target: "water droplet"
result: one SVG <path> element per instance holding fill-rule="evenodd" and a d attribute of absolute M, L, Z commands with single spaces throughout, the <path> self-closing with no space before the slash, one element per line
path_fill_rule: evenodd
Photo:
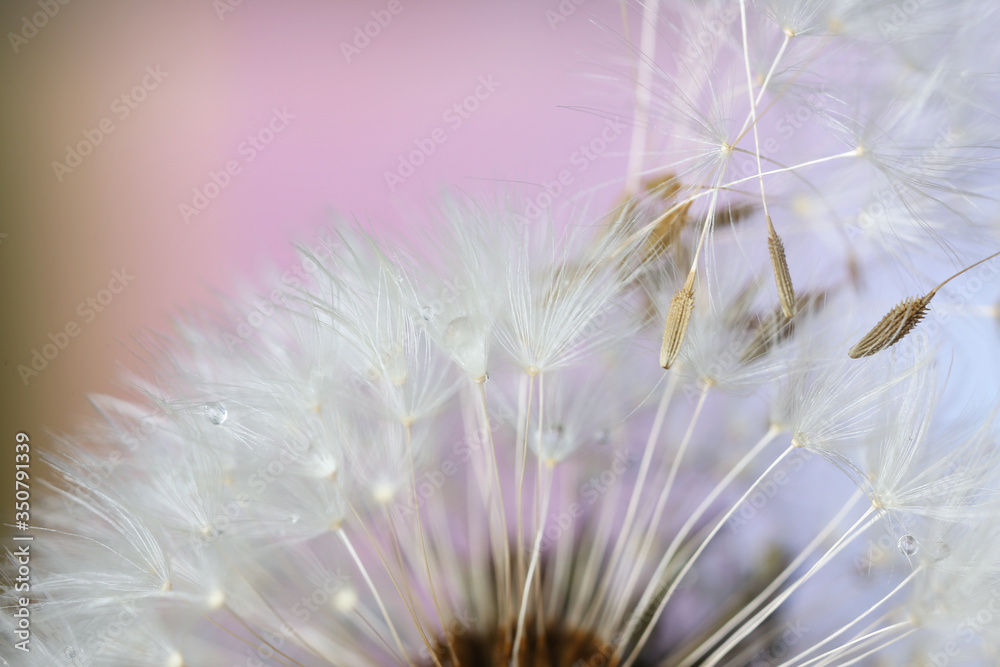
<path fill-rule="evenodd" d="M 484 383 L 489 381 L 491 377 L 489 372 L 487 370 L 484 374 Z"/>
<path fill-rule="evenodd" d="M 947 558 L 951 555 L 951 549 L 949 545 L 944 542 L 939 542 L 937 552 L 935 555 L 935 559 L 939 561 L 943 560 Z"/>
<path fill-rule="evenodd" d="M 900 552 L 904 555 L 908 557 L 915 555 L 918 548 L 917 540 L 912 535 L 906 534 L 899 538 L 897 545 Z"/>
<path fill-rule="evenodd" d="M 64 655 L 69 659 L 73 659 L 77 656 L 75 649 L 71 646 L 67 646 L 64 650 Z"/>
<path fill-rule="evenodd" d="M 222 402 L 214 402 L 205 405 L 205 412 L 213 424 L 220 425 L 225 422 L 228 416 L 228 412 L 225 406 Z"/>
<path fill-rule="evenodd" d="M 433 308 L 429 306 L 423 306 L 421 313 L 422 317 L 425 321 L 429 322 L 433 320 L 435 316 L 435 313 Z"/>
<path fill-rule="evenodd" d="M 454 360 L 467 372 L 479 373 L 485 367 L 487 359 L 486 339 L 481 330 L 477 328 L 472 318 L 465 316 L 459 316 L 449 322 L 444 332 L 444 343 Z"/>
<path fill-rule="evenodd" d="M 462 347 L 475 344 L 477 336 L 471 318 L 464 316 L 453 318 L 449 323 L 445 331 L 445 341 L 447 345 L 454 347 Z"/>

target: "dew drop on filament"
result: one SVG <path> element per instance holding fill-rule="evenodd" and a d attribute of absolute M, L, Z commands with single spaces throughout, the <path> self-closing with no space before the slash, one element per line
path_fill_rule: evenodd
<path fill-rule="evenodd" d="M 915 555 L 917 551 L 918 547 L 916 539 L 912 535 L 906 534 L 899 538 L 897 545 L 900 552 L 904 555 L 908 557 Z"/>
<path fill-rule="evenodd" d="M 228 412 L 225 406 L 222 402 L 214 402 L 205 405 L 205 411 L 210 421 L 216 425 L 220 425 L 225 422 L 228 416 Z"/>

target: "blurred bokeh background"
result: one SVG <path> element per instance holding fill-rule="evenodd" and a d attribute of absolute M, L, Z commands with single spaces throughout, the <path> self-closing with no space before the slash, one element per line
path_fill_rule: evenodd
<path fill-rule="evenodd" d="M 245 287 L 265 289 L 263 268 L 289 266 L 294 260 L 292 241 L 310 243 L 338 213 L 377 228 L 413 225 L 445 185 L 472 192 L 514 185 L 531 198 L 566 171 L 578 191 L 622 178 L 630 131 L 611 132 L 597 111 L 623 108 L 603 78 L 626 56 L 623 17 L 613 3 L 547 0 L 449 2 L 429 0 L 306 1 L 176 0 L 165 2 L 17 0 L 0 5 L 3 99 L 0 141 L 3 214 L 0 226 L 2 442 L 0 452 L 1 524 L 12 522 L 13 448 L 17 432 L 27 432 L 35 452 L 91 414 L 86 393 L 120 393 L 121 370 L 137 365 L 135 334 L 169 328 L 171 315 L 212 303 Z M 584 157 L 580 147 L 593 143 L 602 150 Z M 423 162 L 410 173 L 399 161 Z M 42 472 L 34 456 L 32 475 Z"/>

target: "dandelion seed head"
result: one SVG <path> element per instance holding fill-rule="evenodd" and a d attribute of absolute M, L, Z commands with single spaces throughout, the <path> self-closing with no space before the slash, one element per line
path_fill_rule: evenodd
<path fill-rule="evenodd" d="M 927 297 L 907 300 L 850 349 L 892 278 L 921 276 L 926 258 L 954 264 L 997 234 L 994 167 L 998 125 L 988 110 L 996 87 L 977 57 L 990 32 L 971 20 L 983 2 L 926 2 L 900 23 L 884 3 L 825 0 L 769 0 L 765 2 L 641 3 L 642 20 L 618 40 L 616 86 L 627 89 L 634 139 L 615 209 L 596 211 L 573 200 L 526 223 L 519 198 L 446 195 L 426 231 L 396 240 L 338 219 L 320 250 L 299 249 L 315 272 L 279 289 L 281 305 L 237 347 L 211 321 L 185 317 L 170 335 L 148 337 L 149 376 L 131 378 L 132 398 L 91 397 L 97 417 L 50 457 L 55 480 L 39 512 L 46 530 L 32 591 L 37 642 L 31 665 L 135 665 L 234 664 L 250 654 L 284 664 L 526 667 L 530 665 L 697 665 L 919 664 L 953 639 L 959 624 L 1000 598 L 1000 462 L 992 405 L 953 416 L 948 358 L 927 316 Z M 997 650 L 996 615 L 962 649 L 972 662 Z M 4 612 L 0 627 L 10 636 L 18 620 Z"/>

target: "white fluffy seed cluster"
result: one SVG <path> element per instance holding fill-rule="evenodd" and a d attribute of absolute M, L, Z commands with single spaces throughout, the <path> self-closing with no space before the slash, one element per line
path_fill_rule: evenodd
<path fill-rule="evenodd" d="M 0 643 L 6 664 L 56 666 L 309 665 L 539 665 L 544 664 L 699 665 L 995 664 L 1000 647 L 1000 471 L 995 395 L 967 407 L 951 397 L 965 366 L 949 367 L 940 320 L 907 323 L 904 337 L 846 354 L 891 300 L 872 286 L 951 262 L 964 266 L 1000 242 L 994 169 L 1000 137 L 993 72 L 1000 46 L 987 29 L 998 10 L 984 2 L 720 1 L 643 3 L 638 42 L 644 57 L 620 63 L 640 79 L 626 201 L 603 216 L 579 209 L 529 221 L 517 196 L 448 200 L 420 242 L 376 238 L 345 223 L 300 255 L 312 278 L 288 285 L 246 337 L 195 317 L 144 343 L 152 371 L 131 379 L 132 397 L 92 396 L 99 418 L 63 440 L 50 462 L 56 472 L 34 547 L 30 654 Z M 988 263 L 971 273 L 982 285 L 970 305 L 987 304 Z M 13 638 L 20 619 L 4 612 L 0 632 Z M 3 605 L 19 608 L 12 574 Z M 232 307 L 221 318 L 244 321 Z"/>

